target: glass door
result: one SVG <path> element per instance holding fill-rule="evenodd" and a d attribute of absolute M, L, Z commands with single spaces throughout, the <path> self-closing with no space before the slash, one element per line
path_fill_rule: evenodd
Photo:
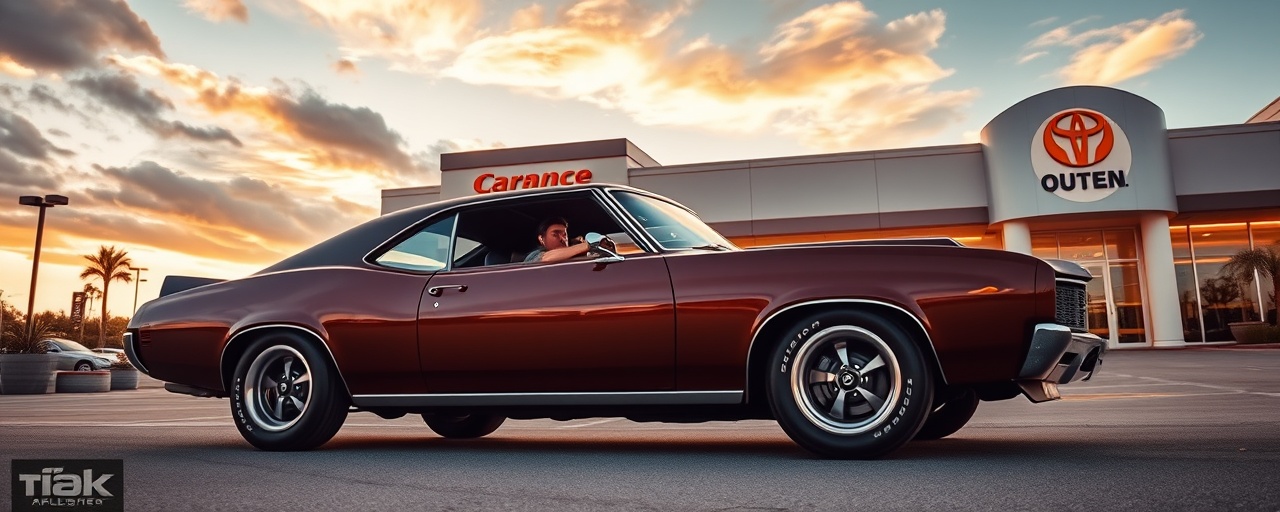
<path fill-rule="evenodd" d="M 1109 302 L 1112 306 L 1112 337 L 1109 343 L 1113 346 L 1117 344 L 1143 344 L 1147 343 L 1140 276 L 1138 262 L 1112 262 L 1109 266 L 1108 280 Z"/>
<path fill-rule="evenodd" d="M 1123 344 L 1142 344 L 1147 342 L 1141 292 L 1141 285 L 1137 262 L 1086 262 L 1081 264 L 1094 277 L 1086 286 L 1086 306 L 1089 331 L 1108 341 L 1108 347 L 1114 347 Z"/>
<path fill-rule="evenodd" d="M 1100 263 L 1084 263 L 1080 264 L 1094 277 L 1086 284 L 1086 301 L 1087 327 L 1090 332 L 1108 341 L 1108 346 L 1115 346 L 1115 341 L 1112 336 L 1115 319 L 1114 311 L 1111 304 L 1106 268 L 1106 262 Z"/>

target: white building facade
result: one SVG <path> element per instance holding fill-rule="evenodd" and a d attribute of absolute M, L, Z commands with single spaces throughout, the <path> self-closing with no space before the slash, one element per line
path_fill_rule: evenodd
<path fill-rule="evenodd" d="M 652 191 L 682 202 L 736 243 L 744 247 L 795 242 L 915 236 L 949 236 L 968 246 L 997 248 L 1078 262 L 1095 276 L 1088 289 L 1090 330 L 1107 339 L 1112 347 L 1172 347 L 1230 341 L 1229 323 L 1274 317 L 1275 294 L 1269 279 L 1231 280 L 1219 271 L 1236 251 L 1280 243 L 1280 121 L 1258 115 L 1247 124 L 1167 130 L 1161 108 L 1131 93 L 1106 87 L 1069 87 L 1041 93 L 1011 106 L 983 127 L 981 143 L 944 146 L 662 166 L 629 141 L 620 139 L 444 154 L 441 185 L 382 191 L 382 213 L 440 200 L 507 190 L 587 183 L 618 183 Z"/>

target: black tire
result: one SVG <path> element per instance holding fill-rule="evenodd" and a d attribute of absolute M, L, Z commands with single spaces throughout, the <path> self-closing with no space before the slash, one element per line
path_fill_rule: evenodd
<path fill-rule="evenodd" d="M 88 361 L 78 361 L 74 367 L 74 371 L 85 372 L 89 371 L 93 371 L 93 365 Z"/>
<path fill-rule="evenodd" d="M 473 439 L 485 436 L 497 430 L 505 421 L 506 417 L 489 414 L 471 414 L 459 416 L 451 416 L 432 414 L 423 414 L 422 418 L 431 430 L 443 437 L 451 439 Z"/>
<path fill-rule="evenodd" d="M 933 394 L 931 366 L 909 334 L 893 323 L 875 314 L 859 311 L 832 311 L 818 314 L 801 321 L 787 331 L 773 350 L 766 383 L 772 412 L 782 428 L 797 444 L 823 457 L 849 459 L 870 459 L 884 456 L 911 440 L 927 418 Z"/>
<path fill-rule="evenodd" d="M 269 334 L 250 343 L 236 366 L 230 396 L 231 411 L 238 431 L 252 446 L 269 451 L 311 450 L 330 440 L 342 426 L 348 413 L 349 398 L 326 353 L 294 333 L 280 332 Z M 282 383 L 288 391 L 281 394 Z"/>
<path fill-rule="evenodd" d="M 956 432 L 965 426 L 974 414 L 980 401 L 978 395 L 971 389 L 964 389 L 944 399 L 939 399 L 933 404 L 931 412 L 925 423 L 916 435 L 914 440 L 935 440 L 944 438 Z"/>

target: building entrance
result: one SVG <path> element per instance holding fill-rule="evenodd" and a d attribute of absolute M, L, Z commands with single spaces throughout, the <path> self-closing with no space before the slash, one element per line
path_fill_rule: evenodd
<path fill-rule="evenodd" d="M 1058 232 L 1038 232 L 1032 234 L 1033 254 L 1040 257 L 1062 259 L 1075 262 L 1087 269 L 1094 278 L 1086 286 L 1088 326 L 1089 331 L 1107 340 L 1110 347 L 1137 346 L 1149 343 L 1146 321 L 1145 290 L 1139 265 L 1135 231 L 1130 228 L 1101 230 Z"/>

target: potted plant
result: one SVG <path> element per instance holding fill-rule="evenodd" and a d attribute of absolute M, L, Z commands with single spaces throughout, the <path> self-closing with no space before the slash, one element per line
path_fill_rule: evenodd
<path fill-rule="evenodd" d="M 110 390 L 134 390 L 138 388 L 139 382 L 139 371 L 131 364 L 123 353 L 118 353 L 116 361 L 112 363 L 109 369 L 110 375 Z"/>
<path fill-rule="evenodd" d="M 1253 282 L 1255 274 L 1262 279 L 1271 279 L 1274 290 L 1280 290 L 1280 240 L 1269 245 L 1240 250 L 1224 265 L 1220 273 L 1240 283 L 1249 284 Z M 1265 342 L 1274 326 L 1269 327 L 1266 321 L 1236 323 L 1231 325 L 1233 337 L 1236 341 L 1244 343 L 1253 342 Z M 1269 312 L 1264 312 L 1263 317 L 1280 318 L 1280 305 L 1273 300 L 1272 305 L 1276 315 L 1268 315 Z"/>
<path fill-rule="evenodd" d="M 0 394 L 42 394 L 54 392 L 56 386 L 55 375 L 57 360 L 56 355 L 46 354 L 40 341 L 47 333 L 49 326 L 47 321 L 37 316 L 30 336 L 26 335 L 25 322 L 10 321 L 5 323 L 6 330 L 0 336 L 4 343 L 0 355 Z"/>

